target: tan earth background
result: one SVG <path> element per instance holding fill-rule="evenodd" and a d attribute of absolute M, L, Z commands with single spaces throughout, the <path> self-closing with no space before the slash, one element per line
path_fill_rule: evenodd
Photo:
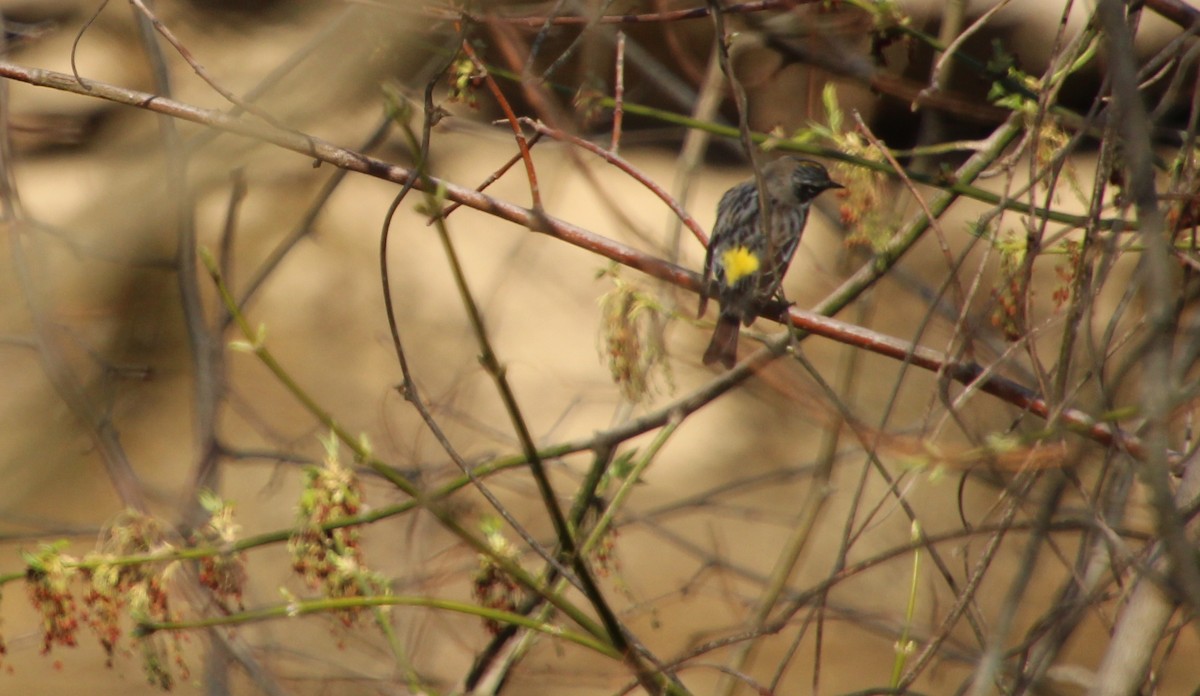
<path fill-rule="evenodd" d="M 557 536 L 514 429 L 421 192 L 410 192 L 390 222 L 386 263 L 397 326 L 413 382 L 449 449 L 408 401 L 383 299 L 379 239 L 400 185 L 262 142 L 88 95 L 5 81 L 4 271 L 0 273 L 0 636 L 0 694 L 156 694 L 165 678 L 179 694 L 461 694 L 472 663 L 494 639 L 489 625 L 454 606 L 528 598 L 442 521 L 446 518 L 539 576 L 547 564 L 513 525 L 554 554 Z M 591 249 L 464 206 L 445 222 L 495 355 L 564 510 L 571 510 L 600 452 L 612 461 L 578 528 L 586 532 L 613 503 L 611 530 L 585 558 L 604 598 L 630 636 L 693 693 L 882 693 L 910 668 L 912 693 L 1109 694 L 1102 667 L 1128 653 L 1149 652 L 1140 694 L 1194 694 L 1200 679 L 1194 586 L 1157 541 L 1169 517 L 1196 559 L 1187 489 L 1193 386 L 1195 261 L 1187 209 L 1171 218 L 1179 254 L 1171 261 L 1176 337 L 1166 429 L 1155 430 L 1142 380 L 1147 313 L 1138 236 L 1045 219 L 964 197 L 886 275 L 836 316 L 843 321 L 983 367 L 1050 399 L 1051 417 L 840 339 L 798 336 L 787 354 L 734 378 L 699 363 L 716 312 L 697 321 L 695 291 L 613 262 Z M 421 128 L 426 84 L 443 115 L 430 130 L 427 172 L 466 189 L 479 186 L 518 153 L 511 127 L 479 68 L 465 59 L 453 4 L 410 0 L 180 0 L 121 3 L 3 0 L 9 42 L 2 61 L 165 96 L 193 106 L 236 113 L 146 18 L 148 9 L 216 85 L 256 111 L 238 118 L 360 151 L 398 103 L 411 105 L 368 150 L 403 168 L 418 162 L 399 121 Z M 944 185 L 1012 112 L 989 101 L 990 80 L 960 63 L 937 79 L 954 108 L 913 107 L 938 57 L 913 35 L 879 30 L 889 21 L 953 41 L 981 65 L 1009 60 L 1044 82 L 1072 39 L 1088 32 L 1094 3 L 1015 2 L 900 2 L 890 20 L 875 3 L 768 3 L 774 10 L 726 15 L 733 71 L 747 97 L 749 128 L 823 159 L 850 191 L 820 197 L 783 289 L 799 309 L 815 306 L 872 259 L 889 236 L 922 213 L 941 187 L 867 175 L 854 158 L 880 159 L 867 133 L 898 149 L 955 142 L 945 153 L 900 154 L 901 163 Z M 737 99 L 718 71 L 709 15 L 607 24 L 588 17 L 706 8 L 701 0 L 473 3 L 468 40 L 514 111 L 610 149 L 617 65 L 624 66 L 620 159 L 680 202 L 706 232 L 722 191 L 752 175 L 737 134 Z M 435 491 L 463 478 L 462 468 L 509 463 L 421 509 L 401 510 L 359 527 L 348 592 L 451 603 L 252 620 L 245 613 L 325 596 L 295 572 L 286 540 L 298 523 L 307 475 L 326 460 L 330 428 L 288 386 L 292 384 L 416 491 Z M 595 153 L 547 135 L 531 148 L 543 213 L 695 273 L 704 247 L 650 188 Z M 1083 126 L 1033 101 L 1021 136 L 992 162 L 979 187 L 1084 217 L 1098 189 L 1097 219 L 1138 219 L 1112 167 L 1115 119 Z M 1149 8 L 1139 15 L 1136 61 L 1155 128 L 1152 141 L 1164 209 L 1195 194 L 1193 165 L 1173 169 L 1195 110 L 1195 37 Z M 475 693 L 579 695 L 643 692 L 627 662 L 563 638 L 525 631 L 506 641 Z M 112 621 L 86 599 L 98 573 L 68 575 L 79 646 L 43 649 L 45 604 L 35 609 L 30 556 L 42 563 L 150 555 L 141 578 L 119 586 Z M 1100 39 L 1052 100 L 1077 117 L 1099 103 L 1111 61 Z M 412 500 L 342 444 L 335 456 L 360 479 L 367 512 Z M 235 295 L 257 340 L 229 323 L 213 277 L 186 253 L 189 235 L 220 264 Z M 175 552 L 217 543 L 239 592 L 201 587 L 202 565 Z M 1116 628 L 1146 587 L 1166 617 L 1150 637 L 1127 638 Z M 1147 449 L 1103 442 L 1058 417 L 1066 410 L 1110 418 Z M 518 162 L 486 193 L 526 209 L 533 201 L 525 165 Z M 1180 513 L 1164 518 L 1143 469 L 1168 462 Z M 138 620 L 230 618 L 223 626 L 136 637 Z M 676 405 L 678 417 L 596 449 L 593 437 Z M 201 488 L 215 490 L 234 515 L 219 542 L 198 503 Z M 1080 292 L 1070 244 L 1087 233 L 1103 241 L 1084 260 L 1096 275 Z M 782 330 L 763 319 L 743 333 L 743 360 Z M 1035 231 L 1044 242 L 1035 264 L 1009 252 Z M 88 621 L 122 628 L 109 656 Z M 145 609 L 145 581 L 166 592 L 170 608 Z M 664 113 L 721 125 L 707 139 Z M 537 609 L 531 618 L 579 634 L 571 619 Z M 1031 174 L 1062 167 L 1057 179 L 1021 193 Z M 257 341 L 280 365 L 283 378 L 248 349 Z M 595 618 L 589 599 L 574 589 L 563 596 Z M 1012 294 L 1013 268 L 1027 269 L 1025 292 Z M 650 456 L 636 483 L 621 477 Z M 268 536 L 233 555 L 228 544 Z M 830 123 L 825 85 L 841 117 Z"/>

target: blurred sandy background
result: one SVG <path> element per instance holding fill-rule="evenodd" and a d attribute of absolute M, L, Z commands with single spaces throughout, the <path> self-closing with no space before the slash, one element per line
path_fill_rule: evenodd
<path fill-rule="evenodd" d="M 20 570 L 19 550 L 65 536 L 82 555 L 121 506 L 87 425 L 65 404 L 54 371 L 116 432 L 152 510 L 170 525 L 182 521 L 196 475 L 194 376 L 172 262 L 177 225 L 153 115 L 89 99 L 13 84 L 7 86 L 15 181 L 29 226 L 7 231 L 0 285 L 0 373 L 5 377 L 0 399 L 0 572 Z M 624 515 L 605 589 L 635 632 L 661 657 L 733 631 L 747 616 L 803 498 L 833 410 L 800 366 L 781 360 L 756 379 L 688 419 L 645 476 Z M 464 208 L 449 223 L 500 358 L 539 444 L 582 438 L 698 387 L 716 375 L 698 364 L 709 327 L 693 322 L 695 298 L 625 270 L 620 274 L 680 313 L 663 334 L 672 374 L 650 402 L 631 407 L 623 401 L 602 358 L 600 298 L 612 288 L 604 259 Z M 281 362 L 348 430 L 366 435 L 379 458 L 410 471 L 423 486 L 447 480 L 458 472 L 395 388 L 400 378 L 383 311 L 377 254 L 380 225 L 397 186 L 350 174 L 247 308 Z M 364 3 L 262 2 L 159 2 L 158 14 L 225 88 L 242 95 L 296 55 L 305 57 L 256 102 L 286 125 L 348 147 L 359 147 L 383 115 L 383 83 L 417 95 L 454 35 L 403 0 Z M 389 264 L 402 335 L 419 385 L 461 454 L 472 463 L 519 450 L 470 331 L 437 237 L 411 199 L 394 220 Z M 247 535 L 286 528 L 294 522 L 301 460 L 319 461 L 321 428 L 249 354 L 227 352 L 227 391 L 217 424 L 221 445 L 253 456 L 220 458 L 220 487 Z M 236 169 L 247 183 L 232 246 L 233 288 L 242 288 L 301 221 L 334 170 L 289 153 L 224 135 L 198 148 L 188 169 L 200 245 L 218 247 Z M 406 693 L 390 656 L 369 621 L 347 632 L 330 619 L 308 618 L 240 628 L 235 638 L 286 693 Z M 821 652 L 821 692 L 840 693 L 887 683 L 897 626 L 908 598 L 911 556 L 901 556 L 839 585 L 829 598 Z M 671 213 L 653 196 L 592 156 L 546 141 L 533 150 L 547 212 L 647 251 L 664 254 L 671 231 Z M 150 694 L 135 655 L 119 654 L 112 669 L 86 631 L 78 648 L 41 656 L 37 620 L 17 583 L 6 586 L 0 609 L 8 649 L 0 694 Z M 396 592 L 465 598 L 476 559 L 421 513 L 377 524 L 368 531 L 367 562 L 395 581 Z M 866 423 L 878 424 L 895 389 L 886 432 L 918 442 L 937 409 L 933 376 L 860 354 L 851 391 L 843 397 Z M 476 620 L 428 611 L 396 608 L 394 624 L 414 666 L 446 692 L 460 679 L 487 635 Z M 431 168 L 439 177 L 471 187 L 515 152 L 508 127 L 458 103 L 434 131 Z M 886 282 L 845 319 L 908 340 L 930 307 L 919 291 L 946 273 L 940 250 L 928 239 L 904 262 L 902 280 Z M 983 481 L 905 471 L 901 452 L 892 465 L 930 534 L 990 522 L 998 490 Z M 545 640 L 515 673 L 510 694 L 613 694 L 630 679 L 621 667 Z M 153 92 L 153 81 L 126 3 L 112 3 L 80 40 L 76 66 L 89 78 Z M 788 299 L 807 307 L 835 288 L 849 268 L 834 196 L 819 204 L 786 283 Z M 95 2 L 0 2 L 7 19 L 36 24 L 34 39 L 7 52 L 13 62 L 69 72 L 71 44 Z M 791 585 L 802 590 L 828 576 L 863 464 L 861 450 L 848 436 L 840 443 L 831 496 Z M 795 128 L 820 117 L 820 78 L 792 65 L 751 89 L 757 128 Z M 1042 60 L 1062 3 L 1014 2 L 995 21 L 1030 65 Z M 672 185 L 682 133 L 633 122 L 620 153 L 659 183 Z M 864 488 L 863 508 L 881 507 L 846 559 L 850 564 L 907 542 L 910 523 L 874 478 Z M 692 182 L 687 208 L 709 229 L 720 193 L 749 174 L 725 143 Z M 249 553 L 247 607 L 277 603 L 281 586 L 302 594 L 281 544 Z M 1020 414 L 995 400 L 979 396 L 963 411 L 965 422 L 938 432 L 942 445 L 965 447 L 971 434 L 1002 430 Z M 543 539 L 551 533 L 529 477 L 519 469 L 490 480 L 491 488 Z M 950 694 L 971 671 L 975 646 L 966 630 L 916 689 Z M 205 680 L 202 633 L 187 645 L 193 676 L 177 693 L 258 693 L 264 687 L 234 667 L 228 685 Z M 1193 631 L 1184 630 L 1163 673 L 1162 694 L 1190 694 L 1200 653 Z M 954 598 L 927 565 L 918 589 L 916 623 L 924 631 L 936 626 Z M 1017 635 L 1041 615 L 1066 571 L 1053 554 L 1045 554 Z M 177 100 L 209 107 L 228 106 L 167 48 Z M 1106 644 L 1104 624 L 1091 620 L 1061 655 L 1061 665 L 1093 668 Z M 984 617 L 1001 600 L 1022 545 L 1006 543 L 979 595 Z M 777 693 L 808 693 L 812 679 L 814 628 L 807 628 Z M 850 352 L 826 340 L 810 339 L 803 350 L 830 383 L 841 383 Z M 767 682 L 797 638 L 799 622 L 767 642 L 747 671 Z M 565 498 L 591 460 L 587 454 L 552 462 L 555 483 Z M 942 222 L 956 250 L 971 242 L 964 228 L 982 211 L 961 204 Z M 519 166 L 488 192 L 528 206 L 529 191 Z M 709 24 L 681 25 L 697 62 L 707 59 Z M 861 88 L 845 87 L 842 102 L 873 118 L 878 100 Z M 480 498 L 466 493 L 452 499 L 470 527 L 488 510 Z M 949 320 L 939 315 L 918 340 L 942 349 L 952 334 Z M 710 693 L 720 673 L 698 668 L 682 674 L 696 694 Z M 965 543 L 942 547 L 962 575 L 980 549 Z M 686 111 L 635 80 L 627 98 Z M 685 232 L 680 264 L 698 270 L 703 249 Z M 394 134 L 375 154 L 402 164 L 412 160 Z M 367 498 L 375 506 L 403 497 L 371 478 Z M 888 215 L 900 218 L 916 209 L 910 196 L 897 194 Z M 1005 346 L 985 325 L 980 343 L 996 353 Z M 202 281 L 209 317 L 216 316 L 216 294 Z M 915 19 L 926 22 L 938 10 L 912 4 Z M 981 252 L 972 259 L 990 279 L 995 269 Z M 564 70 L 567 82 L 588 72 L 587 63 Z M 204 137 L 199 126 L 179 125 L 186 139 Z M 1146 37 L 1170 27 L 1147 20 Z M 610 60 L 603 45 L 585 58 Z M 620 2 L 610 12 L 646 9 Z M 1058 693 L 1082 693 L 1064 680 Z M 38 351 L 52 350 L 53 370 Z"/>

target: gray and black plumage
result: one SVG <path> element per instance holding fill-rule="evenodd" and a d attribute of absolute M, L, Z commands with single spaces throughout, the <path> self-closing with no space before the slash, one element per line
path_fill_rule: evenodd
<path fill-rule="evenodd" d="M 770 209 L 770 234 L 764 233 L 757 184 L 754 178 L 731 187 L 721 198 L 705 261 L 699 315 L 703 316 L 707 304 L 709 281 L 715 279 L 720 312 L 716 327 L 703 359 L 705 365 L 719 362 L 727 368 L 735 365 L 740 325 L 750 325 L 757 316 L 759 306 L 775 297 L 800 240 L 812 201 L 824 191 L 843 187 L 830 179 L 826 168 L 815 161 L 785 156 L 771 162 L 762 169 L 765 198 Z"/>

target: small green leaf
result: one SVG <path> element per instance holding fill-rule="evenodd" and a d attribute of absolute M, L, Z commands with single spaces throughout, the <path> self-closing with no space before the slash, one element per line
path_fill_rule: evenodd
<path fill-rule="evenodd" d="M 198 499 L 202 508 L 212 516 L 222 510 L 225 506 L 225 501 L 218 496 L 215 492 L 210 489 L 202 489 L 199 494 Z"/>
<path fill-rule="evenodd" d="M 828 128 L 835 133 L 840 132 L 842 128 L 843 118 L 843 114 L 838 103 L 836 89 L 833 83 L 829 82 L 825 86 L 822 93 L 822 100 L 827 116 Z"/>
<path fill-rule="evenodd" d="M 327 434 L 318 434 L 317 437 L 325 452 L 325 457 L 326 461 L 338 461 L 340 443 L 335 433 L 331 432 Z"/>

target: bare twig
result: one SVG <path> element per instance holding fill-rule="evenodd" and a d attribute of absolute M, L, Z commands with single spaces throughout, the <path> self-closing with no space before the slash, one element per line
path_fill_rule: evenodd
<path fill-rule="evenodd" d="M 492 94 L 503 111 L 512 130 L 522 159 L 524 163 L 529 184 L 532 208 L 539 211 L 542 207 L 540 190 L 535 169 L 532 160 L 527 140 L 520 127 L 520 122 L 508 101 L 488 71 L 486 67 L 479 59 L 469 41 L 464 39 L 461 44 L 463 52 L 472 62 L 477 70 L 481 71 L 482 75 Z"/>
<path fill-rule="evenodd" d="M 620 24 L 659 23 L 708 18 L 712 12 L 708 6 L 688 9 L 639 14 L 603 15 L 597 18 L 568 15 L 529 16 L 481 15 L 456 9 L 429 8 L 425 11 L 431 16 L 449 19 L 469 19 L 478 23 L 501 22 L 532 28 L 538 28 L 548 25 Z M 805 3 L 814 3 L 820 0 L 760 0 L 752 2 L 736 3 L 723 8 L 723 12 L 730 14 L 750 13 L 789 8 Z M 355 2 L 366 2 L 370 0 L 351 0 Z"/>
<path fill-rule="evenodd" d="M 474 187 L 475 191 L 480 192 L 484 191 L 499 179 L 519 162 L 524 161 L 524 154 L 519 151 L 512 156 L 494 172 L 487 177 L 478 185 Z M 446 219 L 463 204 L 456 201 L 451 203 L 442 210 L 441 217 Z M 541 131 L 536 131 L 527 141 L 528 148 L 532 150 L 542 136 Z M 431 218 L 426 224 L 430 225 L 434 224 L 435 220 Z"/>
<path fill-rule="evenodd" d="M 617 155 L 616 150 L 606 150 L 585 139 L 564 132 L 534 120 L 522 119 L 540 135 L 546 135 L 556 140 L 566 142 L 599 156 L 625 173 L 644 186 L 667 205 L 675 216 L 688 228 L 702 245 L 707 243 L 708 235 L 680 203 L 651 178 L 626 160 Z"/>
<path fill-rule="evenodd" d="M 194 57 L 191 53 L 174 34 L 147 6 L 143 0 L 130 0 L 131 3 L 153 27 L 180 55 L 203 81 L 229 102 L 245 112 L 252 113 L 270 124 L 280 128 L 284 127 L 270 115 L 247 101 L 243 100 L 222 86 Z"/>
<path fill-rule="evenodd" d="M 621 137 L 624 109 L 625 59 L 626 34 L 618 31 L 614 73 L 614 103 L 611 140 L 610 149 L 614 154 L 618 151 Z"/>

